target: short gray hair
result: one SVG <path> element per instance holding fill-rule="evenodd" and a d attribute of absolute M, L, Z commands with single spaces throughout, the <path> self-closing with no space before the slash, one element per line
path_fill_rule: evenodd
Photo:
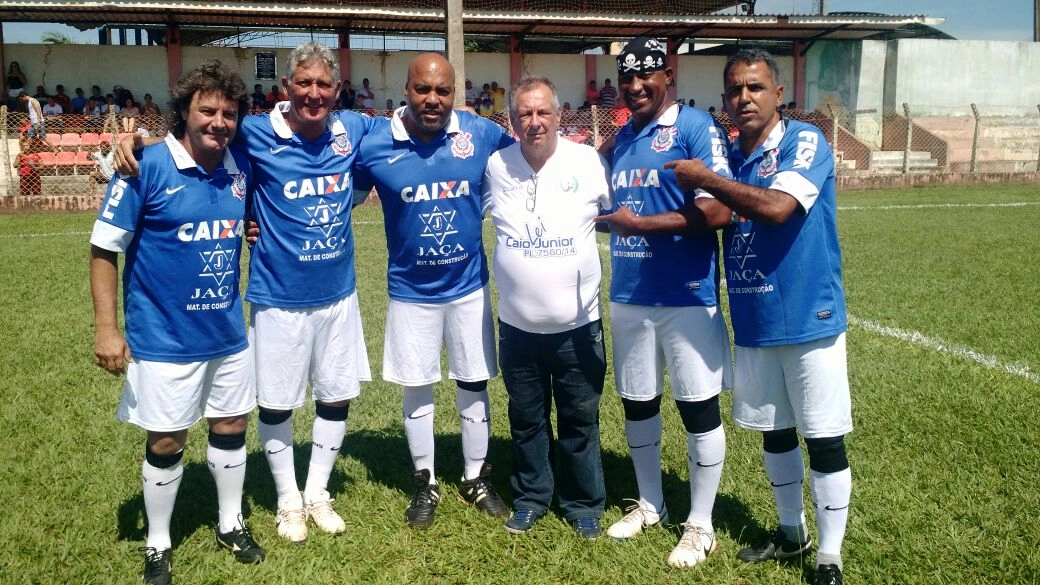
<path fill-rule="evenodd" d="M 556 87 L 547 77 L 541 76 L 530 76 L 522 79 L 511 89 L 509 97 L 509 110 L 511 117 L 515 117 L 518 113 L 518 98 L 520 94 L 529 92 L 539 85 L 547 87 L 550 90 L 552 107 L 554 112 L 558 112 L 561 108 Z"/>
<path fill-rule="evenodd" d="M 296 68 L 301 64 L 319 62 L 329 69 L 335 83 L 339 81 L 339 62 L 334 52 L 326 46 L 320 43 L 313 41 L 309 41 L 298 46 L 290 52 L 286 65 L 286 71 L 285 75 L 287 79 L 291 79 Z"/>

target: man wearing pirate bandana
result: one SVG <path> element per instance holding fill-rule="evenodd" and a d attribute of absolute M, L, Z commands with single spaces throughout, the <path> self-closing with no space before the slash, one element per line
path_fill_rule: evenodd
<path fill-rule="evenodd" d="M 717 397 L 729 381 L 730 353 L 727 331 L 719 305 L 716 228 L 728 223 L 732 212 L 703 190 L 683 190 L 665 164 L 675 160 L 697 159 L 724 176 L 730 176 L 723 131 L 707 113 L 673 103 L 667 94 L 674 72 L 667 64 L 665 48 L 656 38 L 635 37 L 617 57 L 618 85 L 621 99 L 632 115 L 608 153 L 615 199 L 614 212 L 598 219 L 611 227 L 611 301 L 614 371 L 625 414 L 625 429 L 640 495 L 626 515 L 606 531 L 617 540 L 636 538 L 646 527 L 666 523 L 668 514 L 662 488 L 661 461 L 662 418 L 659 410 L 667 368 L 672 394 L 685 428 L 690 466 L 690 508 L 681 539 L 667 559 L 671 566 L 692 568 L 717 548 L 711 515 L 723 467 L 726 446 Z"/>

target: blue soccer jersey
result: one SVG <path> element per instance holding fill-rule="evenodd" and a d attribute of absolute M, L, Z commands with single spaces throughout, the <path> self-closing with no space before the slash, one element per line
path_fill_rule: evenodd
<path fill-rule="evenodd" d="M 137 178 L 112 178 L 91 237 L 92 244 L 106 250 L 125 254 L 123 277 L 123 294 L 127 342 L 134 357 L 150 361 L 173 362 L 204 361 L 236 353 L 248 346 L 239 291 L 241 241 L 249 167 L 245 159 L 226 151 L 222 166 L 208 175 L 170 134 L 162 144 L 144 150 Z"/>
<path fill-rule="evenodd" d="M 630 121 L 618 132 L 611 158 L 612 168 L 611 180 L 615 204 L 627 206 L 638 215 L 650 215 L 677 210 L 699 196 L 706 196 L 703 192 L 685 192 L 678 186 L 674 173 L 662 167 L 668 160 L 699 159 L 722 176 L 731 177 L 725 146 L 724 132 L 709 114 L 697 109 L 674 105 L 658 119 L 636 133 Z M 718 304 L 718 240 L 715 232 L 686 235 L 659 235 L 611 236 L 612 277 L 610 299 L 615 302 L 651 306 L 714 306 Z"/>
<path fill-rule="evenodd" d="M 249 214 L 259 223 L 261 235 L 251 252 L 250 271 L 246 300 L 263 305 L 285 308 L 301 308 L 322 306 L 339 300 L 355 292 L 354 241 L 351 222 L 352 212 L 351 166 L 356 156 L 358 143 L 372 125 L 372 118 L 347 110 L 330 116 L 327 131 L 314 141 L 308 141 L 293 133 L 285 119 L 287 102 L 283 102 L 267 115 L 246 117 L 233 147 L 244 149 L 252 166 L 255 180 Z"/>
<path fill-rule="evenodd" d="M 483 175 L 490 154 L 515 142 L 499 125 L 467 112 L 454 112 L 444 132 L 429 144 L 411 139 L 404 127 L 399 110 L 391 120 L 380 119 L 362 144 L 356 165 L 356 182 L 361 189 L 375 185 L 382 205 L 388 249 L 388 292 L 392 299 L 404 302 L 441 303 L 460 298 L 484 286 L 489 278 L 486 258 L 482 242 L 482 221 L 481 202 Z"/>
<path fill-rule="evenodd" d="M 755 186 L 783 191 L 798 199 L 799 207 L 781 226 L 742 219 L 725 229 L 723 246 L 729 299 L 735 343 L 742 346 L 771 346 L 802 343 L 839 334 L 847 329 L 846 308 L 842 282 L 841 253 L 837 236 L 834 161 L 830 146 L 816 127 L 799 121 L 782 121 L 776 125 L 763 145 L 746 158 L 736 143 L 730 150 L 730 161 L 739 181 Z"/>

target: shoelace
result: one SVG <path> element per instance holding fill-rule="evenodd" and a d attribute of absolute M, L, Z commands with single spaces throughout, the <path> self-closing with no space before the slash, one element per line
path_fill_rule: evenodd
<path fill-rule="evenodd" d="M 169 562 L 170 554 L 170 549 L 164 549 L 160 550 L 153 547 L 142 547 L 138 550 L 145 553 L 146 565 L 145 575 L 151 575 L 165 570 Z"/>
<path fill-rule="evenodd" d="M 534 511 L 526 508 L 517 509 L 514 515 L 517 520 L 525 523 L 530 522 L 534 519 L 536 515 Z"/>
<path fill-rule="evenodd" d="M 583 530 L 587 530 L 596 529 L 598 522 L 596 518 L 588 516 L 583 517 L 576 518 L 576 525 L 578 529 Z"/>
<path fill-rule="evenodd" d="M 678 544 L 679 547 L 694 549 L 703 549 L 703 540 L 702 536 L 707 534 L 702 527 L 689 523 L 682 523 L 683 533 Z"/>

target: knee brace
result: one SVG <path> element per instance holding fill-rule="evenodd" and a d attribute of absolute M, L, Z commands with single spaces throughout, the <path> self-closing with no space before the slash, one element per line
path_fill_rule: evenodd
<path fill-rule="evenodd" d="M 488 382 L 486 379 L 481 381 L 470 382 L 462 381 L 456 381 L 458 388 L 464 390 L 472 392 L 482 392 L 486 390 Z"/>
<path fill-rule="evenodd" d="M 625 416 L 626 419 L 632 421 L 641 421 L 650 419 L 660 413 L 660 406 L 661 396 L 657 396 L 652 399 L 645 401 L 639 401 L 622 398 L 622 402 Z"/>
<path fill-rule="evenodd" d="M 676 405 L 687 432 L 693 434 L 707 433 L 721 426 L 721 418 L 717 395 L 706 400 L 693 402 L 677 401 Z"/>
<path fill-rule="evenodd" d="M 183 449 L 169 455 L 161 455 L 153 453 L 146 445 L 145 458 L 149 465 L 159 469 L 167 469 L 173 467 L 182 461 L 184 452 Z"/>
<path fill-rule="evenodd" d="M 835 437 L 805 439 L 810 462 L 810 469 L 819 473 L 833 473 L 845 470 L 849 467 L 844 444 L 843 435 Z"/>
<path fill-rule="evenodd" d="M 245 431 L 238 433 L 228 435 L 218 434 L 211 430 L 209 430 L 208 441 L 209 445 L 215 448 L 226 451 L 233 451 L 245 447 L 246 441 L 246 435 Z"/>
<path fill-rule="evenodd" d="M 796 430 L 792 428 L 763 432 L 763 450 L 768 453 L 777 454 L 788 453 L 799 446 Z"/>
<path fill-rule="evenodd" d="M 258 417 L 259 422 L 268 425 L 277 425 L 282 423 L 289 419 L 292 414 L 292 410 L 276 411 L 278 410 L 270 410 L 260 406 Z"/>
<path fill-rule="evenodd" d="M 330 421 L 339 422 L 345 421 L 348 417 L 349 411 L 349 401 L 346 405 L 340 406 L 332 406 L 319 402 L 315 402 L 315 413 L 317 417 Z"/>

